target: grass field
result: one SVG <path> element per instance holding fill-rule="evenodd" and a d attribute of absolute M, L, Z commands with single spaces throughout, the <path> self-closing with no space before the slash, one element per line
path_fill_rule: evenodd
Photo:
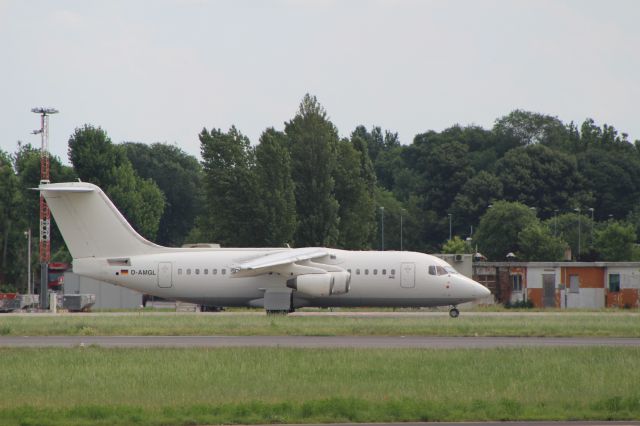
<path fill-rule="evenodd" d="M 589 336 L 640 337 L 640 315 L 636 313 L 583 312 L 539 313 L 498 313 L 476 314 L 463 312 L 460 318 L 452 319 L 445 315 L 411 316 L 386 316 L 382 317 L 364 316 L 271 316 L 236 313 L 214 314 L 195 314 L 141 313 L 91 316 L 70 314 L 54 316 L 0 316 L 0 335 L 168 335 L 413 335 L 446 336 L 545 336 L 554 337 Z"/>
<path fill-rule="evenodd" d="M 418 421 L 560 419 L 640 419 L 640 348 L 545 348 L 473 350 L 325 349 L 319 350 L 250 348 L 230 349 L 109 349 L 89 347 L 69 349 L 0 349 L 0 425 L 138 424 L 142 425 L 386 421 Z"/>

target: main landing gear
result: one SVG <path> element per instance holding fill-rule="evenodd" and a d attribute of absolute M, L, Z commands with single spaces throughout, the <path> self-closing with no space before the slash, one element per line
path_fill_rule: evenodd
<path fill-rule="evenodd" d="M 458 317 L 460 313 L 456 306 L 452 306 L 449 312 L 450 317 L 452 318 L 456 318 Z"/>

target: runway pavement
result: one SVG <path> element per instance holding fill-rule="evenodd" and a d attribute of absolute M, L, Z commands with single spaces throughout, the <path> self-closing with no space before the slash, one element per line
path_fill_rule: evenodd
<path fill-rule="evenodd" d="M 519 421 L 515 422 L 507 421 L 502 422 L 428 422 L 384 423 L 346 423 L 324 424 L 286 425 L 289 426 L 579 426 L 640 426 L 640 421 Z M 285 426 L 283 425 L 267 425 L 270 426 Z"/>
<path fill-rule="evenodd" d="M 600 338 L 596 337 L 580 338 L 503 337 L 438 337 L 416 336 L 16 336 L 1 336 L 0 347 L 72 347 L 93 345 L 105 347 L 274 347 L 309 348 L 416 348 L 429 349 L 520 347 L 567 347 L 590 346 L 615 346 L 640 347 L 640 338 Z"/>

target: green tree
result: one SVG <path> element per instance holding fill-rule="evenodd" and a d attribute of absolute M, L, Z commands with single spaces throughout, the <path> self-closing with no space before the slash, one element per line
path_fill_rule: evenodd
<path fill-rule="evenodd" d="M 560 238 L 554 236 L 548 226 L 537 221 L 535 221 L 526 226 L 518 235 L 518 244 L 520 249 L 518 257 L 523 260 L 532 261 L 558 261 L 562 260 L 567 243 Z"/>
<path fill-rule="evenodd" d="M 401 147 L 397 132 L 392 132 L 388 130 L 383 131 L 380 127 L 373 127 L 369 132 L 365 127 L 361 125 L 354 130 L 351 135 L 352 142 L 357 138 L 362 139 L 366 143 L 368 155 L 373 165 L 379 184 L 390 191 L 394 185 L 394 178 L 396 171 L 404 165 L 400 157 Z"/>
<path fill-rule="evenodd" d="M 486 171 L 481 171 L 466 182 L 460 191 L 456 196 L 452 207 L 453 217 L 458 226 L 477 226 L 480 217 L 486 210 L 490 204 L 497 200 L 502 199 L 503 193 L 503 189 L 502 184 L 496 176 Z"/>
<path fill-rule="evenodd" d="M 256 231 L 255 217 L 257 216 L 256 187 L 255 175 L 253 169 L 255 162 L 255 154 L 250 145 L 249 139 L 232 126 L 227 133 L 217 129 L 213 129 L 209 132 L 205 127 L 199 135 L 204 176 L 205 198 L 206 208 L 201 217 L 200 224 L 202 235 L 210 241 L 229 246 L 250 246 L 254 244 Z"/>
<path fill-rule="evenodd" d="M 631 145 L 627 143 L 627 148 L 623 149 L 612 147 L 593 147 L 577 156 L 578 166 L 593 197 L 593 202 L 586 204 L 594 207 L 596 218 L 605 219 L 612 215 L 618 218 L 625 217 L 636 205 L 640 204 L 640 158 Z"/>
<path fill-rule="evenodd" d="M 257 217 L 256 242 L 261 245 L 277 247 L 282 246 L 287 243 L 293 243 L 292 238 L 296 228 L 297 221 L 295 207 L 295 198 L 294 185 L 291 175 L 291 159 L 288 149 L 285 135 L 270 127 L 261 135 L 260 142 L 256 149 L 257 200 L 258 198 Z"/>
<path fill-rule="evenodd" d="M 200 212 L 202 204 L 202 167 L 196 158 L 186 153 L 179 147 L 167 144 L 157 143 L 150 145 L 139 143 L 125 143 L 123 146 L 129 160 L 138 175 L 146 179 L 150 179 L 157 184 L 166 199 L 166 206 L 160 221 L 157 238 L 158 244 L 169 246 L 180 246 L 188 233 L 195 225 L 195 219 Z"/>
<path fill-rule="evenodd" d="M 407 165 L 421 177 L 417 190 L 417 195 L 423 198 L 425 207 L 436 212 L 441 216 L 445 216 L 455 197 L 462 187 L 473 174 L 467 155 L 468 147 L 460 142 L 447 140 L 433 131 L 425 134 L 417 135 L 413 144 L 404 151 L 402 155 Z"/>
<path fill-rule="evenodd" d="M 519 242 L 519 235 L 522 230 L 538 221 L 533 211 L 525 205 L 517 202 L 497 201 L 492 206 L 482 217 L 477 231 L 475 234 L 475 239 L 480 251 L 491 260 L 504 260 L 506 255 L 510 252 L 517 253 L 522 251 Z"/>
<path fill-rule="evenodd" d="M 573 213 L 563 213 L 547 220 L 546 223 L 556 236 L 567 242 L 572 252 L 574 258 L 584 260 L 589 253 L 591 244 L 591 236 L 594 228 L 594 224 L 589 217 L 583 214 Z M 580 254 L 579 252 L 578 247 L 580 247 Z"/>
<path fill-rule="evenodd" d="M 634 247 L 637 236 L 633 225 L 614 221 L 609 221 L 604 228 L 596 231 L 595 238 L 596 249 L 600 254 L 602 260 L 609 261 L 625 261 L 638 260 L 633 258 L 634 254 Z"/>
<path fill-rule="evenodd" d="M 522 110 L 514 110 L 506 116 L 497 119 L 493 129 L 495 133 L 515 138 L 522 145 L 527 145 L 539 143 L 550 145 L 561 144 L 567 137 L 567 130 L 563 123 L 556 117 Z"/>
<path fill-rule="evenodd" d="M 417 250 L 420 246 L 421 242 L 418 235 L 419 221 L 416 217 L 421 215 L 421 211 L 417 208 L 416 204 L 411 202 L 406 205 L 398 200 L 392 192 L 378 186 L 374 191 L 374 232 L 372 233 L 369 246 L 379 250 L 382 244 L 382 222 L 384 219 L 384 246 L 385 250 Z"/>
<path fill-rule="evenodd" d="M 508 200 L 520 202 L 537 208 L 539 213 L 543 217 L 550 217 L 555 210 L 562 210 L 572 205 L 588 205 L 591 200 L 591 196 L 586 189 L 583 177 L 579 174 L 575 158 L 541 145 L 533 145 L 510 150 L 497 164 L 498 176 L 503 185 L 504 197 Z"/>
<path fill-rule="evenodd" d="M 368 249 L 371 235 L 375 232 L 374 205 L 374 198 L 375 178 L 372 165 L 367 152 L 366 141 L 359 137 L 355 137 L 350 141 L 345 140 L 338 143 L 338 159 L 335 174 L 335 190 L 336 198 L 339 204 L 339 233 L 338 246 L 347 249 Z"/>
<path fill-rule="evenodd" d="M 18 207 L 20 216 L 24 218 L 24 229 L 31 229 L 35 239 L 38 239 L 39 223 L 39 192 L 31 189 L 39 186 L 41 171 L 41 150 L 29 144 L 20 144 L 14 156 L 15 169 L 20 183 L 22 204 Z M 64 165 L 58 157 L 50 156 L 50 182 L 68 182 L 76 180 L 76 175 L 72 167 Z M 70 257 L 61 235 L 57 228 L 55 218 L 51 222 L 50 234 L 52 261 L 64 261 Z M 38 247 L 35 243 L 32 258 L 35 266 L 38 262 Z"/>
<path fill-rule="evenodd" d="M 473 250 L 471 246 L 467 241 L 463 240 L 458 236 L 454 236 L 451 240 L 449 240 L 443 245 L 442 252 L 448 254 L 457 254 L 472 253 Z"/>
<path fill-rule="evenodd" d="M 101 128 L 86 124 L 83 127 L 75 129 L 68 142 L 68 157 L 73 166 L 78 177 L 84 181 L 93 183 L 103 189 L 112 183 L 113 177 L 114 169 L 126 162 L 126 157 L 124 151 L 116 149 L 106 132 Z"/>
<path fill-rule="evenodd" d="M 22 230 L 19 224 L 20 219 L 19 208 L 22 202 L 19 181 L 14 171 L 12 163 L 8 154 L 0 149 L 0 252 L 1 256 L 0 261 L 0 285 L 12 284 L 11 289 L 16 288 L 17 280 L 19 276 L 15 267 L 17 263 L 15 245 L 18 235 Z"/>
<path fill-rule="evenodd" d="M 96 184 L 104 191 L 136 230 L 147 239 L 155 240 L 164 208 L 164 198 L 162 192 L 153 181 L 142 178 L 136 174 L 131 163 L 128 159 L 124 147 L 114 145 L 104 130 L 88 125 L 81 128 L 77 128 L 69 140 L 69 159 L 72 163 L 75 171 L 82 180 Z"/>
<path fill-rule="evenodd" d="M 285 133 L 289 141 L 292 161 L 292 176 L 295 184 L 296 208 L 298 215 L 298 225 L 294 239 L 297 245 L 306 246 L 329 246 L 337 243 L 339 228 L 338 203 L 335 196 L 335 184 L 334 175 L 337 164 L 337 155 L 338 137 L 337 130 L 328 118 L 327 113 L 314 96 L 305 94 L 295 118 L 285 124 Z"/>

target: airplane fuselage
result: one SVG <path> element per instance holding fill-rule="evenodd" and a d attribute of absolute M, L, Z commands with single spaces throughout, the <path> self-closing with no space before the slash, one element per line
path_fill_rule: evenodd
<path fill-rule="evenodd" d="M 233 277 L 232 267 L 240 261 L 282 251 L 284 249 L 174 249 L 170 252 L 115 258 L 86 258 L 74 260 L 74 272 L 141 292 L 165 298 L 215 306 L 264 306 L 265 292 L 285 288 L 286 274 L 274 272 L 253 277 Z M 292 292 L 292 307 L 316 306 L 331 307 L 384 306 L 415 307 L 455 305 L 485 296 L 487 292 L 483 287 L 449 268 L 447 273 L 434 273 L 436 266 L 442 272 L 445 262 L 433 256 L 421 253 L 401 251 L 347 251 L 328 248 L 329 255 L 324 258 L 323 263 L 340 267 L 350 273 L 350 284 L 348 293 L 311 297 L 296 291 Z"/>

